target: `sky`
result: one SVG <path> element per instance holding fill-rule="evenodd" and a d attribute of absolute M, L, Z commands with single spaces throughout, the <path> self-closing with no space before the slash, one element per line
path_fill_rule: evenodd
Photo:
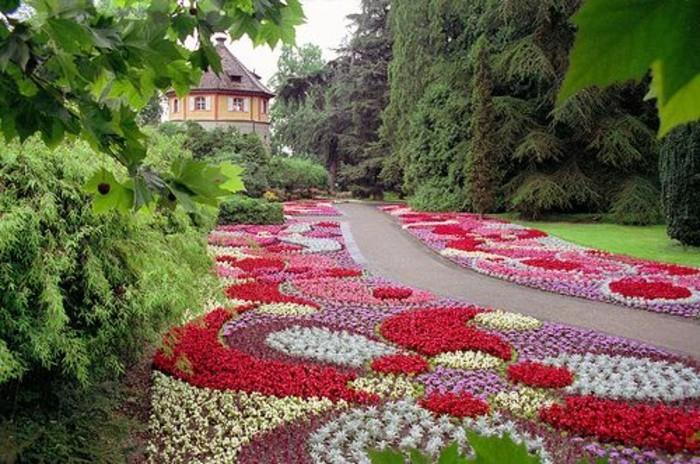
<path fill-rule="evenodd" d="M 346 15 L 360 12 L 360 0 L 301 0 L 306 17 L 306 23 L 296 28 L 297 44 L 314 43 L 322 48 L 324 59 L 329 60 L 336 56 L 334 49 L 338 48 L 341 43 L 348 33 Z M 249 69 L 253 70 L 262 77 L 262 81 L 267 84 L 276 71 L 277 60 L 281 49 L 281 44 L 272 51 L 269 46 L 254 47 L 249 39 L 245 38 L 228 44 L 229 48 Z"/>

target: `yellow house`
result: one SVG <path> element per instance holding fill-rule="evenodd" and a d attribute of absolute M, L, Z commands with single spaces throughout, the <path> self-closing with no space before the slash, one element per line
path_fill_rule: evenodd
<path fill-rule="evenodd" d="M 184 97 L 178 97 L 173 90 L 166 93 L 168 101 L 168 120 L 173 121 L 196 121 L 205 128 L 224 127 L 234 127 L 242 132 L 259 134 L 264 143 L 269 144 L 269 100 L 275 95 L 260 82 L 260 76 L 247 69 L 226 47 L 224 37 L 219 37 L 215 47 L 221 59 L 222 71 L 219 75 L 210 70 L 204 73 L 198 86 L 191 89 L 190 93 Z"/>

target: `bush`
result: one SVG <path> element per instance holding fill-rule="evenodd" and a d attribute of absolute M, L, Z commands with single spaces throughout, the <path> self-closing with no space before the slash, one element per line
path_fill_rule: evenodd
<path fill-rule="evenodd" d="M 328 172 L 322 165 L 309 159 L 294 157 L 274 156 L 271 161 L 270 166 L 269 182 L 270 187 L 283 192 L 284 194 L 289 195 L 296 191 L 300 196 L 313 196 L 312 190 L 326 190 L 328 183 Z"/>
<path fill-rule="evenodd" d="M 435 179 L 428 183 L 424 184 L 417 188 L 415 195 L 410 198 L 408 202 L 411 207 L 417 210 L 424 211 L 461 211 L 465 209 L 467 200 L 464 194 L 439 179 Z"/>
<path fill-rule="evenodd" d="M 183 126 L 184 140 L 184 147 L 190 150 L 196 159 L 203 159 L 214 163 L 223 162 L 230 162 L 242 166 L 245 170 L 243 174 L 243 179 L 248 196 L 259 197 L 269 188 L 268 178 L 270 170 L 270 154 L 257 134 L 248 133 L 244 134 L 234 128 L 217 128 L 210 130 L 206 130 L 196 123 L 190 121 Z"/>
<path fill-rule="evenodd" d="M 218 220 L 220 224 L 226 225 L 235 224 L 279 224 L 284 222 L 283 209 L 281 203 L 268 202 L 268 200 L 252 198 L 240 195 L 236 195 L 231 199 L 224 202 L 220 205 L 219 216 Z"/>
<path fill-rule="evenodd" d="M 670 237 L 678 240 L 684 244 L 700 246 L 700 123 L 693 123 L 678 128 L 671 132 L 664 140 L 662 144 L 660 158 L 660 173 L 662 188 L 662 202 L 668 225 L 667 232 Z"/>
<path fill-rule="evenodd" d="M 0 289 L 0 397 L 0 437 L 12 436 L 16 442 L 1 446 L 13 461 L 64 462 L 81 459 L 87 462 L 120 462 L 120 440 L 107 432 L 119 428 L 107 420 L 120 376 L 167 327 L 181 320 L 188 310 L 199 310 L 219 289 L 206 248 L 205 229 L 193 226 L 189 217 L 180 210 L 153 214 L 96 215 L 82 184 L 106 160 L 81 143 L 65 144 L 51 151 L 34 137 L 22 145 L 10 144 L 0 154 Z"/>

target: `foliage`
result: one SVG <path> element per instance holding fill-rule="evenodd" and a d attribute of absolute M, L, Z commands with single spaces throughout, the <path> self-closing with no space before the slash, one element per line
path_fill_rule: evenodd
<path fill-rule="evenodd" d="M 673 1 L 587 0 L 574 19 L 578 29 L 575 43 L 571 53 L 571 64 L 558 96 L 560 102 L 591 85 L 605 86 L 632 79 L 640 80 L 652 69 L 651 95 L 656 98 L 660 121 L 659 135 L 664 136 L 674 127 L 700 118 L 700 58 L 693 48 L 700 39 L 700 1 Z"/>
<path fill-rule="evenodd" d="M 251 198 L 239 195 L 237 195 L 222 203 L 220 207 L 218 220 L 219 224 L 227 225 L 236 224 L 279 224 L 284 222 L 282 203 L 270 202 L 264 199 Z"/>
<path fill-rule="evenodd" d="M 328 174 L 326 170 L 322 165 L 315 161 L 307 158 L 295 157 L 275 156 L 271 158 L 269 173 L 269 184 L 271 188 L 280 190 L 286 194 L 296 191 L 309 191 L 314 189 L 319 190 L 325 189 L 328 184 Z"/>
<path fill-rule="evenodd" d="M 251 196 L 259 198 L 268 187 L 268 179 L 270 172 L 270 154 L 260 139 L 256 134 L 248 133 L 244 134 L 234 128 L 216 128 L 208 131 L 196 122 L 187 122 L 185 128 L 186 137 L 184 144 L 185 148 L 191 150 L 195 158 L 216 163 L 226 162 L 241 166 L 244 170 L 242 177 L 246 193 Z"/>
<path fill-rule="evenodd" d="M 457 189 L 447 181 L 440 179 L 435 179 L 429 181 L 418 188 L 414 195 L 410 197 L 409 204 L 412 208 L 425 211 L 454 211 L 464 209 L 464 196 L 461 191 Z"/>
<path fill-rule="evenodd" d="M 613 221 L 620 224 L 639 225 L 660 224 L 663 219 L 661 212 L 660 195 L 658 186 L 648 179 L 641 177 L 632 177 L 624 182 L 620 190 L 615 197 L 610 209 L 610 216 Z"/>
<path fill-rule="evenodd" d="M 0 374 L 2 428 L 21 441 L 21 458 L 61 462 L 61 456 L 84 456 L 87 461 L 100 461 L 98 441 L 112 440 L 105 431 L 117 423 L 95 425 L 89 417 L 99 420 L 109 408 L 99 390 L 117 380 L 128 365 L 138 358 L 146 345 L 156 340 L 160 332 L 192 310 L 198 311 L 218 290 L 203 236 L 214 221 L 203 212 L 197 227 L 182 209 L 134 215 L 96 214 L 82 186 L 93 171 L 101 168 L 93 151 L 84 142 L 64 143 L 51 150 L 34 136 L 21 145 L 12 142 L 0 155 L 0 210 L 4 219 L 0 224 L 0 287 L 0 333 L 3 360 L 9 361 Z"/>
<path fill-rule="evenodd" d="M 204 177 L 211 186 L 227 185 L 227 179 L 235 179 L 237 172 L 228 168 L 220 169 L 191 165 L 176 167 L 166 176 L 142 168 L 142 161 L 146 154 L 145 136 L 137 126 L 137 111 L 146 105 L 156 92 L 174 88 L 178 95 L 184 95 L 192 85 L 197 85 L 202 71 L 211 66 L 216 72 L 221 70 L 220 60 L 210 40 L 212 33 L 227 32 L 234 40 L 246 35 L 257 44 L 266 43 L 273 46 L 280 41 L 293 42 L 295 26 L 303 21 L 303 13 L 298 0 L 254 2 L 242 2 L 235 0 L 179 2 L 172 0 L 153 2 L 117 2 L 96 6 L 88 1 L 68 2 L 51 0 L 22 2 L 12 1 L 0 3 L 0 128 L 7 141 L 17 138 L 24 140 L 38 131 L 48 145 L 56 146 L 67 134 L 82 137 L 95 149 L 107 154 L 126 168 L 130 182 L 120 182 L 115 175 L 105 174 L 99 183 L 103 188 L 91 192 L 96 196 L 118 183 L 122 184 L 110 195 L 118 198 L 107 203 L 111 206 L 121 206 L 130 201 L 135 209 L 154 202 L 156 197 L 181 200 L 188 208 L 192 201 L 214 202 L 229 194 L 226 187 L 202 189 L 202 183 L 194 180 Z M 193 35 L 198 38 L 196 50 L 189 50 L 181 44 Z"/>
<path fill-rule="evenodd" d="M 661 151 L 660 164 L 663 205 L 668 224 L 668 235 L 684 244 L 700 246 L 700 122 L 677 127 L 664 139 Z"/>
<path fill-rule="evenodd" d="M 155 94 L 148 102 L 138 113 L 138 121 L 140 125 L 158 125 L 161 121 L 163 113 L 163 102 L 160 94 Z"/>
<path fill-rule="evenodd" d="M 616 212 L 611 217 L 629 222 L 632 209 L 638 218 L 644 208 L 647 221 L 653 216 L 654 201 L 645 207 L 620 199 L 621 184 L 635 186 L 635 199 L 641 199 L 640 178 L 653 180 L 657 174 L 656 160 L 658 148 L 653 136 L 657 123 L 652 103 L 644 101 L 645 85 L 629 83 L 604 90 L 590 88 L 577 93 L 555 107 L 555 96 L 567 68 L 567 57 L 574 40 L 574 29 L 570 19 L 582 2 L 543 0 L 507 3 L 458 1 L 395 2 L 389 11 L 394 55 L 389 67 L 390 100 L 382 116 L 381 143 L 388 151 L 381 174 L 386 183 L 400 184 L 405 194 L 413 196 L 412 205 L 422 208 L 431 207 L 430 195 L 435 195 L 433 209 L 442 209 L 445 204 L 480 213 L 513 210 L 532 218 L 555 212 Z M 642 189 L 650 200 L 653 189 Z"/>
<path fill-rule="evenodd" d="M 274 146 L 287 149 L 294 154 L 312 153 L 324 163 L 329 173 L 329 186 L 334 189 L 337 182 L 342 189 L 350 189 L 363 196 L 381 197 L 384 187 L 379 177 L 386 148 L 379 141 L 378 133 L 381 113 L 386 105 L 388 96 L 387 75 L 388 64 L 391 57 L 391 40 L 387 23 L 390 0 L 373 1 L 362 0 L 360 13 L 349 16 L 352 31 L 346 43 L 338 52 L 338 58 L 318 68 L 313 46 L 301 51 L 294 65 L 288 64 L 284 53 L 279 65 L 285 71 L 277 76 L 276 82 L 279 98 L 273 109 L 274 123 Z"/>

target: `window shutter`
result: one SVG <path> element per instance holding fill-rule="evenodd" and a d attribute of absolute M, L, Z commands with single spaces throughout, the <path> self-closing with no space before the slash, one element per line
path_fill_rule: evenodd
<path fill-rule="evenodd" d="M 231 112 L 233 111 L 233 104 L 234 100 L 233 97 L 228 96 L 227 103 L 228 111 Z"/>
<path fill-rule="evenodd" d="M 211 109 L 211 96 L 207 96 L 206 98 L 205 96 L 205 107 L 206 111 L 210 111 Z"/>
<path fill-rule="evenodd" d="M 189 97 L 189 109 L 190 111 L 194 111 L 195 109 L 195 97 Z"/>
<path fill-rule="evenodd" d="M 249 103 L 250 99 L 248 98 L 244 98 L 243 101 L 243 111 L 245 112 L 249 112 Z"/>

